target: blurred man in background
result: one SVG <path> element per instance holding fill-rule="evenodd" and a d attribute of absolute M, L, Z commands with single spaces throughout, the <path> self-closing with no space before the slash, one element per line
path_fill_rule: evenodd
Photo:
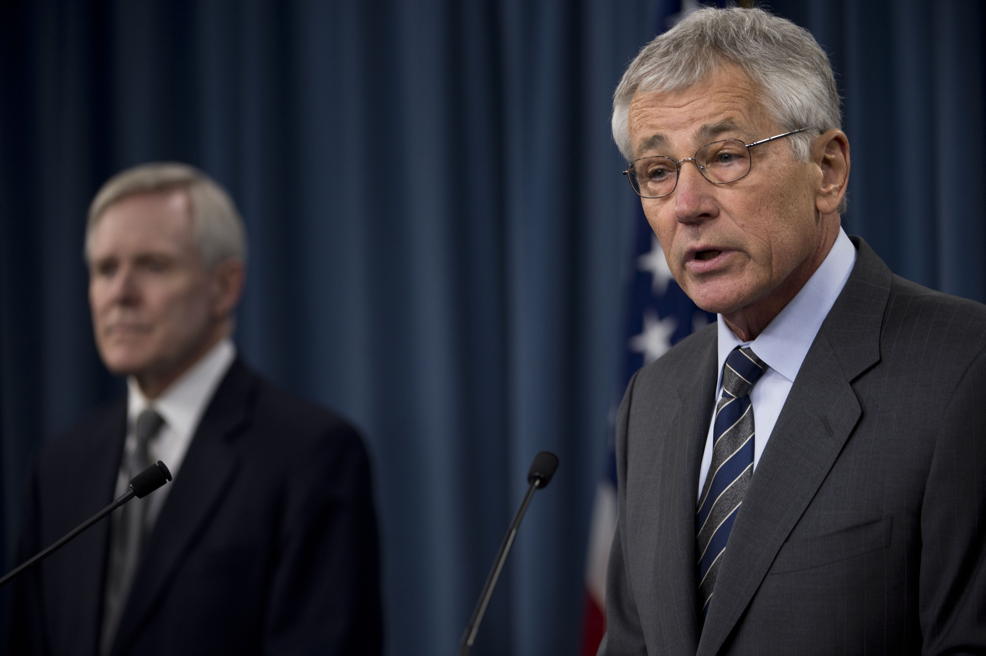
<path fill-rule="evenodd" d="M 758 9 L 700 9 L 643 48 L 625 74 L 614 96 L 613 135 L 630 164 L 626 173 L 677 283 L 699 307 L 718 314 L 717 324 L 698 331 L 636 374 L 624 396 L 617 427 L 618 523 L 607 579 L 607 632 L 600 655 L 986 653 L 986 307 L 932 291 L 895 276 L 861 238 L 849 239 L 840 226 L 850 167 L 850 147 L 841 125 L 838 93 L 827 57 L 807 31 Z M 909 148 L 924 148 L 920 139 L 887 133 L 880 139 L 909 141 Z"/>
<path fill-rule="evenodd" d="M 339 416 L 278 389 L 247 366 L 231 343 L 235 310 L 244 285 L 246 249 L 243 224 L 228 194 L 201 172 L 183 164 L 153 163 L 123 171 L 105 184 L 90 206 L 85 247 L 94 333 L 101 358 L 109 370 L 127 378 L 127 395 L 44 446 L 28 494 L 21 544 L 23 560 L 46 546 L 124 491 L 133 475 L 160 458 L 171 470 L 175 481 L 145 498 L 133 500 L 16 581 L 11 613 L 11 654 L 291 654 L 382 654 L 382 623 L 377 536 L 368 455 L 359 433 Z"/>

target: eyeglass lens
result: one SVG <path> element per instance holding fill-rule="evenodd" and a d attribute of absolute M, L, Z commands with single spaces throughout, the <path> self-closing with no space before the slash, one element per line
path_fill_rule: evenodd
<path fill-rule="evenodd" d="M 750 171 L 751 159 L 749 150 L 743 141 L 732 139 L 709 143 L 698 150 L 693 157 L 681 160 L 681 164 L 687 161 L 692 161 L 707 180 L 715 184 L 723 184 L 738 180 L 746 175 Z M 680 164 L 671 158 L 662 156 L 641 158 L 633 163 L 629 177 L 635 191 L 643 197 L 658 197 L 670 194 L 675 188 Z"/>

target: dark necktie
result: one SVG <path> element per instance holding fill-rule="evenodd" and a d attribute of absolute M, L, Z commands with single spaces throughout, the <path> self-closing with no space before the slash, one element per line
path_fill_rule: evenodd
<path fill-rule="evenodd" d="M 146 532 L 148 505 L 144 499 L 133 499 L 121 508 L 112 528 L 106 587 L 102 637 L 102 653 L 109 653 L 137 565 Z M 136 421 L 135 429 L 136 447 L 133 452 L 125 455 L 123 469 L 128 480 L 152 464 L 149 452 L 149 443 L 163 425 L 163 419 L 155 410 L 148 408 L 141 412 Z"/>
<path fill-rule="evenodd" d="M 749 347 L 738 347 L 729 354 L 724 364 L 722 379 L 722 391 L 716 407 L 713 431 L 712 461 L 698 503 L 697 524 L 698 572 L 700 597 L 704 616 L 712 596 L 720 562 L 732 527 L 752 477 L 754 450 L 754 418 L 749 392 L 765 371 L 767 365 L 757 357 Z"/>

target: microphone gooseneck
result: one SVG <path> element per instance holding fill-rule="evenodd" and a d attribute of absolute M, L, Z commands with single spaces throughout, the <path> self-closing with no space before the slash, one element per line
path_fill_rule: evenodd
<path fill-rule="evenodd" d="M 0 579 L 0 588 L 26 569 L 42 561 L 95 523 L 135 497 L 142 498 L 159 488 L 172 479 L 172 475 L 165 464 L 159 460 L 136 475 L 131 480 L 126 491 L 112 502 L 50 546 L 9 572 Z"/>
<path fill-rule="evenodd" d="M 558 466 L 558 457 L 550 452 L 542 451 L 535 456 L 528 473 L 529 486 L 524 498 L 501 544 L 492 568 L 487 578 L 475 608 L 464 632 L 460 645 L 459 656 L 467 656 L 475 641 L 478 630 L 498 579 L 516 536 L 520 524 L 535 491 L 548 485 Z"/>

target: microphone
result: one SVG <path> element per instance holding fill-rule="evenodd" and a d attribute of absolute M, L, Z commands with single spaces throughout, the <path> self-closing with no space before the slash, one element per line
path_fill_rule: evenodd
<path fill-rule="evenodd" d="M 139 473 L 131 479 L 125 492 L 108 505 L 53 544 L 5 575 L 0 581 L 1 588 L 23 571 L 45 559 L 99 520 L 135 497 L 142 498 L 161 487 L 173 478 L 166 465 L 160 460 Z"/>
<path fill-rule="evenodd" d="M 487 578 L 480 596 L 460 642 L 460 656 L 467 656 L 475 641 L 478 630 L 500 574 L 516 536 L 520 524 L 535 491 L 547 486 L 556 471 L 559 462 L 557 456 L 551 452 L 543 451 L 536 455 L 530 467 L 527 479 L 530 486 L 501 544 L 493 566 Z"/>
<path fill-rule="evenodd" d="M 143 498 L 164 485 L 173 478 L 166 465 L 161 461 L 157 461 L 156 463 L 148 467 L 132 478 L 128 486 L 128 493 L 131 492 L 138 498 Z M 131 497 L 127 497 L 121 504 L 127 501 Z"/>

